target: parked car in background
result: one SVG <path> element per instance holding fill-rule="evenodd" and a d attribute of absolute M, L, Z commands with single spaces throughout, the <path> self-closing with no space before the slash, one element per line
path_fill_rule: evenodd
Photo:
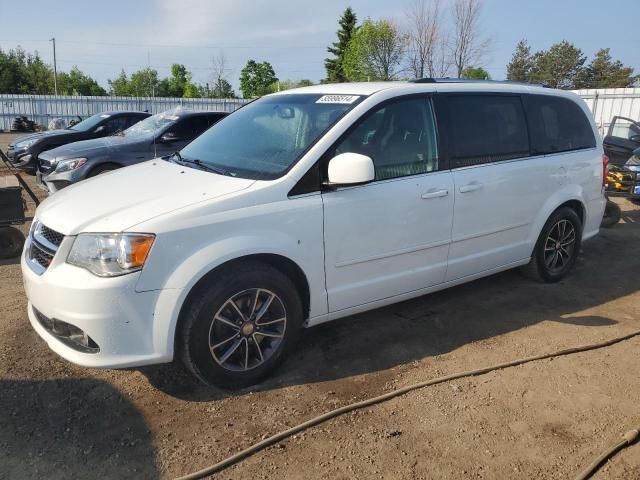
<path fill-rule="evenodd" d="M 107 136 L 126 129 L 151 115 L 145 112 L 132 112 L 116 111 L 96 114 L 65 129 L 44 131 L 20 136 L 9 144 L 7 154 L 9 161 L 16 167 L 35 174 L 37 158 L 40 153 L 73 142 Z"/>
<path fill-rule="evenodd" d="M 119 134 L 105 138 L 81 141 L 44 152 L 39 156 L 38 183 L 52 193 L 79 181 L 102 173 L 170 154 L 181 149 L 207 129 L 225 116 L 227 112 L 194 112 L 178 108 L 147 118 Z"/>
<path fill-rule="evenodd" d="M 37 210 L 21 263 L 31 325 L 56 353 L 82 366 L 108 368 L 129 367 L 181 360 L 202 381 L 227 387 L 254 385 L 277 366 L 294 347 L 302 328 L 394 303 L 517 267 L 536 280 L 557 283 L 571 271 L 585 241 L 598 233 L 605 206 L 603 175 L 606 163 L 600 136 L 584 100 L 572 93 L 527 85 L 426 80 L 415 82 L 381 82 L 316 85 L 265 96 L 236 111 L 175 154 L 91 179 L 47 199 Z"/>
<path fill-rule="evenodd" d="M 603 144 L 605 153 L 609 158 L 611 164 L 617 166 L 623 166 L 630 158 L 633 154 L 634 150 L 640 148 L 640 123 L 629 118 L 619 116 L 615 116 L 612 120 L 607 133 L 603 140 Z"/>

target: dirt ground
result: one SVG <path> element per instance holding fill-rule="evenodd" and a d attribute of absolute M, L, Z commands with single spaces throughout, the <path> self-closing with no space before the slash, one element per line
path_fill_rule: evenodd
<path fill-rule="evenodd" d="M 620 199 L 624 221 L 585 244 L 573 274 L 557 285 L 534 284 L 514 270 L 444 291 L 307 330 L 297 351 L 271 379 L 258 387 L 231 393 L 197 384 L 180 367 L 163 366 L 134 370 L 89 370 L 72 365 L 53 354 L 29 326 L 18 260 L 0 262 L 0 479 L 47 478 L 170 478 L 207 466 L 271 434 L 336 407 L 406 385 L 450 373 L 609 338 L 640 329 L 640 208 Z M 563 479 L 573 477 L 625 431 L 640 427 L 640 336 L 607 348 L 533 363 L 416 391 L 378 406 L 332 420 L 258 454 L 216 476 L 224 479 L 481 478 Z M 640 443 L 619 452 L 594 478 L 601 479 L 640 479 Z M 9 135 L 1 135 L 0 146 L 4 151 Z"/>

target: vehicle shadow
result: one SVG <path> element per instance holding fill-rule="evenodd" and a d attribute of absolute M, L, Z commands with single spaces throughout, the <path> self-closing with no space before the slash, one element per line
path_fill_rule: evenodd
<path fill-rule="evenodd" d="M 124 396 L 108 383 L 91 379 L 76 378 L 41 381 L 0 380 L 0 479 L 45 478 L 49 479 L 88 478 L 156 478 L 160 475 L 156 466 L 151 436 L 142 415 Z M 92 412 L 102 412 L 99 416 Z"/>
<path fill-rule="evenodd" d="M 587 328 L 604 327 L 617 324 L 615 320 L 598 316 L 580 316 L 575 313 L 627 296 L 639 290 L 640 286 L 637 280 L 637 262 L 628 260 L 637 258 L 640 239 L 640 210 L 625 211 L 628 220 L 602 232 L 598 236 L 583 245 L 583 251 L 572 274 L 558 284 L 540 284 L 522 277 L 516 269 L 425 296 L 325 324 L 305 330 L 297 349 L 279 370 L 262 384 L 243 391 L 227 392 L 200 384 L 179 366 L 159 366 L 142 369 L 151 384 L 169 395 L 191 401 L 208 401 L 255 391 L 276 389 L 291 385 L 329 381 L 386 369 L 449 352 L 467 344 L 495 337 L 545 321 L 552 321 Z"/>

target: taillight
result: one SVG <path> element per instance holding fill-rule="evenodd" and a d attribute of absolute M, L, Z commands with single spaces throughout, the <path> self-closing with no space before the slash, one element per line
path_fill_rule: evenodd
<path fill-rule="evenodd" d="M 602 157 L 603 177 L 602 175 L 602 185 L 604 186 L 606 185 L 607 167 L 609 163 L 609 157 L 605 154 L 603 154 Z"/>

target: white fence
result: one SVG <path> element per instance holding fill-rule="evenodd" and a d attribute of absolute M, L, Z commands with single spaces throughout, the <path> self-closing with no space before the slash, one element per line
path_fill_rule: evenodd
<path fill-rule="evenodd" d="M 151 113 L 158 113 L 179 106 L 197 111 L 233 111 L 248 101 L 240 99 L 179 98 L 94 96 L 66 96 L 1 94 L 0 99 L 0 130 L 9 131 L 14 118 L 18 116 L 25 116 L 39 124 L 46 127 L 52 118 L 62 118 L 68 121 L 78 116 L 85 118 L 94 114 L 107 111 L 147 111 Z"/>
<path fill-rule="evenodd" d="M 101 97 L 29 95 L 21 95 L 1 94 L 0 99 L 0 130 L 9 131 L 14 118 L 23 115 L 46 127 L 52 118 L 62 118 L 67 121 L 78 116 L 85 118 L 99 112 L 120 110 L 131 111 L 146 111 L 157 113 L 179 106 L 194 110 L 227 111 L 232 112 L 248 101 L 240 99 L 215 99 L 199 98 L 195 99 L 105 96 Z M 588 89 L 574 91 L 584 99 L 591 110 L 602 133 L 605 133 L 613 117 L 617 115 L 640 121 L 640 88 L 617 88 L 615 89 Z"/>
<path fill-rule="evenodd" d="M 573 91 L 583 98 L 592 112 L 596 122 L 602 134 L 605 135 L 613 117 L 617 116 L 621 116 L 629 118 L 635 121 L 640 121 L 640 88 L 612 88 L 610 89 L 586 89 Z"/>

